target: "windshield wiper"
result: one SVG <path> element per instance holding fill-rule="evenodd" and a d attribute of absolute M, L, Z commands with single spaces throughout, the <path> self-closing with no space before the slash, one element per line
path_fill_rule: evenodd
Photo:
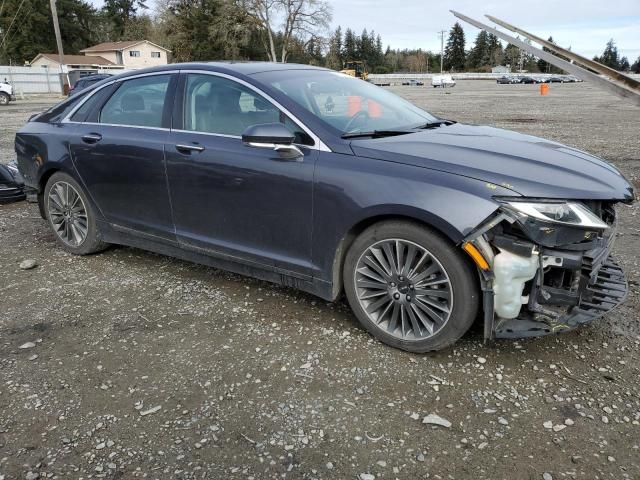
<path fill-rule="evenodd" d="M 451 125 L 456 123 L 455 121 L 449 120 L 436 120 L 438 121 L 429 122 L 425 124 L 415 127 L 417 129 L 425 129 L 436 128 L 444 125 L 445 126 Z"/>
<path fill-rule="evenodd" d="M 346 133 L 341 136 L 341 138 L 345 139 L 367 137 L 378 138 L 408 134 L 415 132 L 408 130 L 372 130 L 374 131 L 358 132 Z"/>

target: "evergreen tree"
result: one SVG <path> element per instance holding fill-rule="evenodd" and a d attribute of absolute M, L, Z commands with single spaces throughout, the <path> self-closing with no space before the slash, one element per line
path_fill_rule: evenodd
<path fill-rule="evenodd" d="M 244 59 L 265 60 L 265 55 L 258 32 L 251 29 L 252 23 L 245 10 L 241 9 L 235 3 L 217 0 L 170 0 L 168 10 L 163 18 L 163 29 L 166 40 L 164 44 L 172 50 L 173 58 L 177 61 L 211 60 L 218 59 Z"/>
<path fill-rule="evenodd" d="M 563 70 L 547 62 L 542 59 L 538 59 L 537 64 L 539 71 L 543 73 L 562 73 Z M 551 53 L 553 55 L 566 60 L 566 58 L 554 52 L 546 47 L 543 47 L 543 51 Z M 551 43 L 555 43 L 550 35 L 548 41 Z"/>
<path fill-rule="evenodd" d="M 617 48 L 613 39 L 610 39 L 607 44 L 603 53 L 601 57 L 596 57 L 595 60 L 604 65 L 616 70 L 620 69 L 620 61 L 619 54 Z"/>
<path fill-rule="evenodd" d="M 623 56 L 620 61 L 619 64 L 619 70 L 624 72 L 628 72 L 630 70 L 630 66 L 629 62 L 627 58 Z"/>
<path fill-rule="evenodd" d="M 111 40 L 114 41 L 124 39 L 128 24 L 135 19 L 138 9 L 146 9 L 146 0 L 105 0 L 103 8 L 104 16 L 111 26 Z"/>
<path fill-rule="evenodd" d="M 476 38 L 474 46 L 469 52 L 467 59 L 467 68 L 470 70 L 479 70 L 483 65 L 483 60 L 488 57 L 488 35 L 486 31 L 482 30 L 478 34 Z"/>
<path fill-rule="evenodd" d="M 57 50 L 50 8 L 48 0 L 27 0 L 23 3 L 19 0 L 5 0 L 4 8 L 0 9 L 0 64 L 24 64 L 24 62 L 33 60 L 38 53 L 53 53 Z M 57 6 L 64 54 L 77 54 L 82 49 L 88 47 L 97 42 L 98 24 L 99 20 L 96 10 L 88 3 L 83 0 L 57 0 Z"/>
<path fill-rule="evenodd" d="M 326 67 L 336 70 L 340 70 L 343 68 L 342 49 L 342 31 L 339 25 L 334 32 L 330 40 L 329 45 L 329 49 L 326 60 Z"/>
<path fill-rule="evenodd" d="M 490 67 L 501 65 L 503 61 L 503 53 L 502 46 L 497 36 L 489 33 L 488 40 L 488 44 L 489 56 L 487 65 Z"/>
<path fill-rule="evenodd" d="M 520 68 L 520 64 L 522 53 L 520 49 L 516 46 L 510 43 L 509 43 L 504 51 L 503 60 L 503 64 L 510 66 L 512 71 L 516 71 Z"/>
<path fill-rule="evenodd" d="M 631 67 L 630 70 L 634 73 L 640 73 L 640 56 L 639 56 Z"/>
<path fill-rule="evenodd" d="M 344 61 L 348 61 L 357 60 L 358 48 L 356 40 L 356 36 L 353 31 L 349 28 L 346 29 L 344 39 L 342 56 Z"/>
<path fill-rule="evenodd" d="M 463 71 L 465 67 L 465 60 L 466 56 L 465 51 L 465 39 L 464 32 L 460 24 L 457 21 L 450 31 L 449 36 L 445 50 L 444 61 L 446 71 L 447 70 Z"/>

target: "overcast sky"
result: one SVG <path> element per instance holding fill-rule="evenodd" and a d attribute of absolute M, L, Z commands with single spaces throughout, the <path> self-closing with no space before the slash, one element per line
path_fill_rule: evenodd
<path fill-rule="evenodd" d="M 614 39 L 621 55 L 627 56 L 631 63 L 640 55 L 640 0 L 451 0 L 447 1 L 421 0 L 329 0 L 333 7 L 333 24 L 351 28 L 360 33 L 363 28 L 372 29 L 381 34 L 384 44 L 397 48 L 420 48 L 436 51 L 440 50 L 439 30 L 450 30 L 456 19 L 448 10 L 454 10 L 493 26 L 483 15 L 490 14 L 546 39 L 551 34 L 555 42 L 589 58 L 601 54 L 608 40 Z M 467 49 L 471 47 L 479 30 L 472 26 L 461 22 L 466 34 Z"/>

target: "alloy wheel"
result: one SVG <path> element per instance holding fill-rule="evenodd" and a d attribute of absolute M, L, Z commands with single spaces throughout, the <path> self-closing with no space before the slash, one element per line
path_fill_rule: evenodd
<path fill-rule="evenodd" d="M 58 181 L 50 188 L 47 202 L 49 217 L 54 230 L 60 239 L 66 244 L 72 247 L 78 247 L 86 240 L 88 232 L 88 220 L 86 208 L 80 195 L 76 189 L 68 183 L 63 181 Z"/>
<path fill-rule="evenodd" d="M 442 264 L 426 249 L 415 243 L 401 239 L 386 239 L 369 246 L 359 258 L 354 275 L 357 297 L 361 307 L 375 324 L 385 332 L 403 340 L 421 340 L 431 337 L 439 332 L 449 320 L 453 303 L 453 293 L 450 279 Z"/>

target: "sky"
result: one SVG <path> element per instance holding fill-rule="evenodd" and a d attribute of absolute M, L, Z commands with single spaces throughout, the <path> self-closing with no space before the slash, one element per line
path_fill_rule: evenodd
<path fill-rule="evenodd" d="M 373 29 L 381 35 L 385 48 L 388 44 L 393 48 L 421 48 L 425 50 L 440 51 L 440 40 L 439 31 L 450 29 L 457 19 L 448 10 L 455 10 L 491 26 L 496 26 L 483 16 L 489 14 L 546 39 L 551 35 L 558 45 L 571 48 L 577 53 L 590 58 L 601 54 L 610 38 L 614 40 L 621 56 L 627 56 L 631 63 L 640 56 L 640 0 L 452 0 L 329 0 L 333 7 L 333 27 L 340 25 L 344 28 L 349 27 L 359 33 L 364 28 Z M 471 47 L 479 30 L 461 21 L 466 37 L 467 49 Z"/>

